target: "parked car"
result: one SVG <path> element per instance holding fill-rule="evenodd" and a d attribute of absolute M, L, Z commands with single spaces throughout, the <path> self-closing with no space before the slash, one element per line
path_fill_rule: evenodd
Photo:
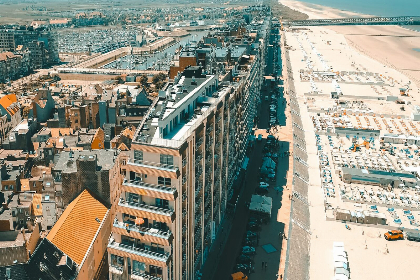
<path fill-rule="evenodd" d="M 240 263 L 242 264 L 237 264 L 236 267 L 235 267 L 237 271 L 239 271 L 250 274 L 251 273 L 255 271 L 254 267 L 252 265 L 246 264 L 244 264 Z"/>
<path fill-rule="evenodd" d="M 251 231 L 247 231 L 246 236 L 246 238 L 257 238 L 258 236 L 256 232 Z"/>
<path fill-rule="evenodd" d="M 245 245 L 250 246 L 254 246 L 258 245 L 257 243 L 257 239 L 256 239 L 245 238 L 242 244 Z"/>
<path fill-rule="evenodd" d="M 256 194 L 261 195 L 269 194 L 268 193 L 268 188 L 264 188 L 258 187 L 256 190 Z"/>
<path fill-rule="evenodd" d="M 406 235 L 407 240 L 420 242 L 420 232 L 407 232 Z"/>
<path fill-rule="evenodd" d="M 231 274 L 231 280 L 248 280 L 248 276 L 246 275 L 241 271 Z"/>
<path fill-rule="evenodd" d="M 242 248 L 242 254 L 251 255 L 255 255 L 256 253 L 256 251 L 254 247 L 249 246 L 245 246 L 243 247 Z"/>
<path fill-rule="evenodd" d="M 262 224 L 262 220 L 261 218 L 251 217 L 250 217 L 248 221 L 249 222 L 251 222 L 256 223 L 260 225 Z M 254 232 L 252 231 L 249 231 L 246 233 L 250 232 Z"/>
<path fill-rule="evenodd" d="M 250 222 L 247 224 L 247 228 L 248 230 L 257 231 L 261 229 L 261 224 L 259 224 L 254 222 Z"/>
<path fill-rule="evenodd" d="M 252 263 L 254 262 L 252 258 L 251 257 L 251 256 L 243 254 L 241 254 L 237 259 L 238 263 Z"/>
<path fill-rule="evenodd" d="M 390 231 L 389 231 L 384 234 L 384 238 L 389 241 L 391 240 L 395 240 L 404 239 L 404 236 L 402 231 L 400 230 L 392 230 Z"/>
<path fill-rule="evenodd" d="M 265 182 L 260 182 L 259 186 L 262 188 L 268 188 L 269 186 L 269 184 Z"/>

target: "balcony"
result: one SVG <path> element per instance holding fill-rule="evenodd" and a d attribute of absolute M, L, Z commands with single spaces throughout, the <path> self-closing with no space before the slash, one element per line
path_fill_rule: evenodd
<path fill-rule="evenodd" d="M 196 149 L 197 149 L 201 146 L 203 142 L 203 138 L 201 137 L 200 139 L 196 141 Z"/>
<path fill-rule="evenodd" d="M 141 161 L 142 160 L 129 159 L 128 161 L 127 168 L 127 172 L 133 171 L 134 172 L 142 174 L 152 175 L 158 177 L 163 177 L 176 179 L 180 176 L 179 168 L 176 166 L 158 163 L 153 162 Z"/>
<path fill-rule="evenodd" d="M 145 272 L 132 271 L 131 278 L 131 279 L 136 280 L 162 280 L 162 278 L 161 277 L 153 276 Z"/>
<path fill-rule="evenodd" d="M 196 170 L 195 174 L 196 172 L 195 177 L 198 178 L 199 178 L 203 172 L 203 169 L 201 168 L 196 168 Z"/>
<path fill-rule="evenodd" d="M 203 186 L 200 182 L 199 184 L 196 185 L 195 195 L 197 196 L 201 190 Z"/>
<path fill-rule="evenodd" d="M 200 162 L 201 161 L 203 157 L 202 154 L 198 154 L 196 157 L 196 162 Z"/>
<path fill-rule="evenodd" d="M 120 198 L 120 203 L 119 201 L 117 208 L 117 212 L 124 213 L 138 217 L 142 217 L 152 219 L 161 222 L 170 223 L 175 220 L 175 213 L 173 210 L 161 208 L 160 207 L 143 204 L 139 204 L 125 201 L 124 199 Z"/>
<path fill-rule="evenodd" d="M 111 274 L 122 275 L 123 273 L 123 267 L 118 266 L 120 267 L 118 267 L 113 265 L 110 265 L 109 268 L 109 272 L 113 273 Z"/>
<path fill-rule="evenodd" d="M 108 251 L 109 253 L 123 257 L 129 256 L 131 259 L 151 265 L 163 267 L 167 267 L 171 257 L 170 257 L 169 253 L 165 252 L 164 254 L 155 252 L 145 249 L 141 249 L 134 246 L 127 245 L 115 242 L 116 241 L 111 241 L 108 245 Z"/>
<path fill-rule="evenodd" d="M 141 227 L 134 225 L 126 224 L 122 222 L 114 222 L 112 232 L 123 235 L 128 236 L 144 241 L 156 243 L 167 246 L 169 246 L 173 239 L 173 234 L 169 231 L 162 231 L 158 229 L 152 228 Z"/>
<path fill-rule="evenodd" d="M 124 179 L 122 186 L 122 190 L 127 192 L 134 193 L 141 195 L 146 195 L 152 197 L 164 199 L 173 201 L 177 198 L 178 194 L 177 190 L 174 188 L 166 186 L 145 183 L 141 181 L 137 180 L 130 180 Z"/>

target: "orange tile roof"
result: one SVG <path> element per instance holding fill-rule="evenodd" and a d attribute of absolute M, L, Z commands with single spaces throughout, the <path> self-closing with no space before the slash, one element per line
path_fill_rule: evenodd
<path fill-rule="evenodd" d="M 136 128 L 134 127 L 128 127 L 122 131 L 121 134 L 130 139 L 133 139 L 135 132 Z"/>
<path fill-rule="evenodd" d="M 71 128 L 50 128 L 51 136 L 54 137 L 59 137 L 61 133 L 61 137 L 62 136 L 72 135 L 73 133 L 73 129 Z"/>
<path fill-rule="evenodd" d="M 124 151 L 129 151 L 128 147 L 123 143 L 121 143 L 118 148 L 119 150 Z"/>
<path fill-rule="evenodd" d="M 96 199 L 92 195 L 88 190 L 84 190 L 81 194 L 70 203 L 54 226 L 49 233 L 47 237 L 53 244 L 61 250 L 80 266 L 89 247 L 94 240 L 94 238 L 100 226 L 100 222 L 96 221 L 96 217 L 102 222 L 108 210 L 106 206 Z"/>
<path fill-rule="evenodd" d="M 0 106 L 2 106 L 5 110 L 9 112 L 10 115 L 14 115 L 15 111 L 13 108 L 10 108 L 12 110 L 9 110 L 9 106 L 10 106 L 14 103 L 17 102 L 17 99 L 15 94 L 4 95 L 0 100 Z"/>
<path fill-rule="evenodd" d="M 21 190 L 22 192 L 26 191 L 30 191 L 29 179 L 20 179 L 21 185 Z"/>
<path fill-rule="evenodd" d="M 41 202 L 42 200 L 42 195 L 40 194 L 35 194 L 33 195 L 32 204 L 32 213 L 35 217 L 44 215 L 42 213 L 42 206 Z"/>

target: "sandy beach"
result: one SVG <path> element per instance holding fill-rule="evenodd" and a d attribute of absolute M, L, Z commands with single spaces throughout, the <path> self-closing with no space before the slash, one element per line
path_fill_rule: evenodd
<path fill-rule="evenodd" d="M 332 8 L 320 5 L 304 3 L 299 1 L 291 0 L 279 0 L 279 4 L 280 3 L 294 10 L 296 10 L 306 14 L 309 16 L 309 19 L 328 19 L 348 17 L 357 17 L 370 16 L 368 15 L 362 15 L 354 12 L 341 10 Z"/>
<path fill-rule="evenodd" d="M 330 26 L 328 28 L 344 35 L 349 45 L 364 54 L 402 73 L 407 76 L 420 87 L 420 52 L 414 49 L 420 48 L 420 32 L 410 30 L 397 26 Z M 291 0 L 280 0 L 279 2 L 295 10 L 298 10 L 308 15 L 310 19 L 327 18 L 356 17 L 369 16 L 318 5 L 308 5 L 302 2 Z"/>
<path fill-rule="evenodd" d="M 287 83 L 293 83 L 297 100 L 301 109 L 299 117 L 303 125 L 309 168 L 308 196 L 310 217 L 310 242 L 309 279 L 334 279 L 333 242 L 343 242 L 347 255 L 351 279 L 419 279 L 420 267 L 416 266 L 413 256 L 420 255 L 420 243 L 406 240 L 391 242 L 385 240 L 383 234 L 390 229 L 396 229 L 402 226 L 407 230 L 418 229 L 418 224 L 412 224 L 403 211 L 409 205 L 413 205 L 413 219 L 418 220 L 420 204 L 402 204 L 400 200 L 377 205 L 378 213 L 386 217 L 386 225 L 371 225 L 349 222 L 350 231 L 341 220 L 336 220 L 336 209 L 354 211 L 370 211 L 372 206 L 376 207 L 378 197 L 374 195 L 369 201 L 357 198 L 359 189 L 382 191 L 382 186 L 376 185 L 343 183 L 341 163 L 348 161 L 354 169 L 368 169 L 367 165 L 376 170 L 387 170 L 391 172 L 402 172 L 417 165 L 418 155 L 414 148 L 409 152 L 417 154 L 415 158 L 409 158 L 401 154 L 393 155 L 381 149 L 380 136 L 392 134 L 420 137 L 420 122 L 412 116 L 418 113 L 415 105 L 420 105 L 420 53 L 413 50 L 420 47 L 420 33 L 395 26 L 334 26 L 287 29 L 284 33 L 291 65 Z M 307 14 L 311 18 L 335 18 L 361 15 L 316 5 L 309 5 L 296 1 L 279 1 L 284 5 Z M 353 138 L 345 134 L 340 135 L 332 128 L 345 127 L 360 132 L 366 129 L 379 131 L 379 135 L 370 139 L 372 147 L 364 146 L 358 151 L 350 151 Z M 377 159 L 387 158 L 389 168 L 376 169 Z M 408 96 L 400 96 L 400 88 L 410 87 Z M 387 144 L 399 151 L 404 149 L 404 144 Z M 340 93 L 339 101 L 331 98 L 334 90 Z M 332 73 L 337 73 L 334 81 L 330 78 Z M 286 279 L 299 279 L 288 274 Z M 390 212 L 389 207 L 396 207 L 395 212 Z M 297 257 L 288 262 L 298 263 Z M 346 190 L 354 192 L 347 197 Z M 405 187 L 394 191 L 406 191 Z M 403 224 L 397 222 L 399 216 Z"/>

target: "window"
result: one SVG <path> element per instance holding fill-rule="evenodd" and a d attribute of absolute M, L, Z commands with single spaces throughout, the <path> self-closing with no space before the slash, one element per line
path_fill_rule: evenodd
<path fill-rule="evenodd" d="M 5 185 L 4 188 L 4 190 L 8 190 L 8 185 Z"/>
<path fill-rule="evenodd" d="M 155 200 L 156 206 L 166 209 L 170 208 L 169 207 L 169 203 L 168 200 L 156 198 Z"/>
<path fill-rule="evenodd" d="M 173 165 L 173 156 L 171 155 L 165 155 L 161 154 L 160 157 L 160 163 L 162 164 Z"/>
<path fill-rule="evenodd" d="M 9 186 L 11 191 L 12 190 L 14 189 L 14 186 L 12 185 Z"/>
<path fill-rule="evenodd" d="M 134 150 L 134 159 L 136 160 L 143 161 L 143 151 Z"/>
<path fill-rule="evenodd" d="M 122 257 L 111 254 L 111 265 L 115 267 L 123 267 L 124 265 L 124 258 Z"/>
<path fill-rule="evenodd" d="M 163 275 L 162 270 L 162 268 L 157 266 L 150 265 L 149 267 L 150 273 L 153 276 L 161 277 Z"/>
<path fill-rule="evenodd" d="M 170 178 L 158 177 L 158 184 L 162 185 L 171 186 L 171 180 Z"/>
<path fill-rule="evenodd" d="M 141 200 L 140 201 L 140 196 L 137 194 L 131 193 L 127 193 L 128 195 L 127 194 L 127 199 L 130 203 L 139 204 Z"/>
<path fill-rule="evenodd" d="M 135 260 L 133 260 L 133 271 L 140 272 L 145 272 L 146 268 L 146 267 L 145 263 L 139 262 Z"/>

